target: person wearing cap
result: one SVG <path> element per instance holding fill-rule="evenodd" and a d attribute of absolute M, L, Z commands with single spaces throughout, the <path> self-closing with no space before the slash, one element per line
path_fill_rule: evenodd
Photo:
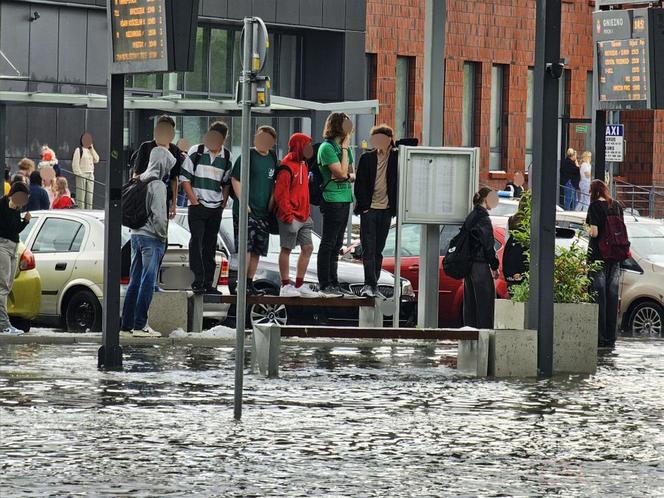
<path fill-rule="evenodd" d="M 11 187 L 9 194 L 0 198 L 0 334 L 18 335 L 24 333 L 11 325 L 7 312 L 7 300 L 12 288 L 17 265 L 17 247 L 19 240 L 19 234 L 23 231 L 30 221 L 31 217 L 30 212 L 26 213 L 21 218 L 21 211 L 29 200 L 29 188 L 22 182 L 15 182 Z"/>
<path fill-rule="evenodd" d="M 232 168 L 231 154 L 224 146 L 228 132 L 228 127 L 223 121 L 217 121 L 211 124 L 201 144 L 192 146 L 182 165 L 180 181 L 189 203 L 188 212 L 188 221 L 191 237 L 189 245 L 189 257 L 190 267 L 194 275 L 192 290 L 196 293 L 218 293 L 214 280 L 217 239 L 222 217 L 222 213 L 227 201 L 230 189 L 230 180 Z"/>

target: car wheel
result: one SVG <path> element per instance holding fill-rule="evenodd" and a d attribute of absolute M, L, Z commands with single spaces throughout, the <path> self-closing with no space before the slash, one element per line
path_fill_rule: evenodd
<path fill-rule="evenodd" d="M 288 313 L 285 305 L 275 305 L 257 304 L 249 307 L 248 314 L 248 324 L 252 329 L 256 325 L 266 325 L 271 324 L 285 326 L 288 320 Z M 264 291 L 268 295 L 278 295 L 278 291 L 270 286 L 263 286 L 257 285 L 257 288 Z"/>
<path fill-rule="evenodd" d="M 10 322 L 12 326 L 26 333 L 30 332 L 31 324 L 31 320 L 26 319 L 18 317 L 10 317 Z"/>
<path fill-rule="evenodd" d="M 75 332 L 81 332 L 92 331 L 96 332 L 101 331 L 102 313 L 102 309 L 98 299 L 92 291 L 85 289 L 75 292 L 68 301 L 66 310 L 65 321 L 68 331 Z"/>
<path fill-rule="evenodd" d="M 657 337 L 664 337 L 664 308 L 656 302 L 650 301 L 639 303 L 630 314 L 630 320 L 628 329 L 634 336 Z"/>

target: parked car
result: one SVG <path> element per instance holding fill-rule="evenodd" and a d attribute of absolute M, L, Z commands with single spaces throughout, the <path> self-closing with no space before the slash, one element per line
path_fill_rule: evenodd
<path fill-rule="evenodd" d="M 104 269 L 104 211 L 53 210 L 32 212 L 32 221 L 21 234 L 22 241 L 33 253 L 42 281 L 41 302 L 38 321 L 63 325 L 70 331 L 101 330 Z M 158 284 L 162 290 L 173 290 L 188 289 L 193 279 L 188 262 L 189 233 L 175 223 L 169 223 L 169 244 L 159 273 Z M 130 259 L 130 230 L 122 227 L 122 283 L 128 283 Z M 229 305 L 218 304 L 205 304 L 204 317 L 225 320 Z M 227 283 L 227 258 L 225 265 L 222 252 L 217 254 L 218 264 L 216 278 L 220 286 Z M 120 289 L 123 299 L 125 286 Z"/>
<path fill-rule="evenodd" d="M 13 326 L 25 332 L 30 330 L 32 322 L 40 312 L 41 300 L 41 278 L 37 270 L 34 255 L 21 241 L 17 247 L 17 255 L 18 263 L 12 288 L 8 297 L 7 310 L 11 322 Z"/>
<path fill-rule="evenodd" d="M 632 335 L 664 337 L 664 222 L 657 220 L 625 214 L 625 222 L 630 240 L 632 256 L 621 265 L 620 322 L 622 331 Z M 585 223 L 587 213 L 570 211 L 557 214 L 557 224 L 577 230 L 582 237 L 588 238 Z"/>
<path fill-rule="evenodd" d="M 281 324 L 289 323 L 355 325 L 358 321 L 358 308 L 328 308 L 305 306 L 288 306 L 255 305 L 250 307 L 248 315 L 251 324 L 269 319 Z M 279 235 L 271 235 L 268 256 L 261 258 L 255 279 L 255 286 L 269 294 L 278 295 L 280 287 L 280 277 L 278 263 L 280 244 Z M 220 237 L 225 249 L 230 255 L 230 274 L 231 290 L 234 294 L 234 284 L 237 279 L 237 255 L 234 250 L 232 212 L 227 208 L 223 214 L 220 230 Z M 338 271 L 341 286 L 359 296 L 364 278 L 363 267 L 357 262 L 343 260 L 339 260 Z M 404 278 L 401 283 L 402 287 L 402 299 L 400 315 L 400 323 L 404 326 L 413 326 L 416 322 L 416 299 L 410 282 Z M 304 281 L 314 289 L 318 289 L 317 264 L 317 255 L 320 242 L 319 235 L 313 234 L 314 251 Z M 394 276 L 386 271 L 382 271 L 378 283 L 379 290 L 388 298 L 394 296 Z M 179 210 L 174 220 L 188 230 L 187 210 Z M 295 275 L 296 263 L 299 248 L 292 250 L 290 274 L 293 279 Z M 233 308 L 229 314 L 233 315 Z"/>
<path fill-rule="evenodd" d="M 499 198 L 499 204 L 494 208 L 490 211 L 491 217 L 505 217 L 507 218 L 513 215 L 517 212 L 520 199 L 516 198 Z M 562 212 L 563 210 L 560 206 L 556 205 L 556 212 Z"/>
<path fill-rule="evenodd" d="M 447 224 L 440 227 L 440 235 L 439 282 L 439 327 L 457 327 L 463 325 L 462 307 L 463 297 L 463 281 L 453 279 L 445 274 L 443 268 L 443 258 L 450 241 L 458 232 L 461 224 Z M 417 296 L 418 291 L 419 277 L 420 235 L 421 225 L 403 225 L 401 237 L 401 274 L 411 282 Z M 502 275 L 502 255 L 505 243 L 505 231 L 501 228 L 494 227 L 495 248 L 501 265 L 500 269 L 501 277 L 495 281 L 497 297 L 502 298 L 507 298 L 507 285 Z M 389 232 L 384 253 L 383 268 L 391 272 L 395 269 L 396 226 L 392 226 Z"/>

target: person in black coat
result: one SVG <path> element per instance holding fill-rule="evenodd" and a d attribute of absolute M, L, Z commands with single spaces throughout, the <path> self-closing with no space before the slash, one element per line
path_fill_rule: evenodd
<path fill-rule="evenodd" d="M 489 210 L 492 206 L 491 197 L 496 195 L 492 189 L 485 187 L 479 190 L 473 197 L 474 208 L 466 219 L 464 226 L 470 233 L 471 254 L 473 261 L 469 274 L 464 278 L 463 319 L 465 326 L 483 329 L 492 329 L 494 325 L 495 289 L 494 280 L 498 278 L 499 261 L 496 256 L 494 244 L 493 226 L 489 217 Z"/>
<path fill-rule="evenodd" d="M 373 149 L 364 153 L 361 157 L 358 166 L 354 189 L 356 201 L 355 212 L 361 217 L 360 232 L 363 252 L 362 256 L 364 268 L 364 285 L 359 294 L 363 297 L 374 297 L 378 294 L 377 283 L 381 271 L 384 249 L 392 218 L 397 215 L 398 150 L 394 146 L 394 133 L 390 127 L 384 124 L 374 127 L 370 132 Z"/>
<path fill-rule="evenodd" d="M 581 177 L 580 176 L 580 170 L 577 157 L 577 152 L 571 148 L 567 150 L 566 158 L 562 162 L 560 172 L 561 198 L 565 210 L 572 211 L 576 209 L 577 192 L 579 189 Z"/>

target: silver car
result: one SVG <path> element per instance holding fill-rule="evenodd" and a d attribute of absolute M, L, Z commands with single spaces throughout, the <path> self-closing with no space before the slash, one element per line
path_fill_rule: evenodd
<path fill-rule="evenodd" d="M 50 210 L 33 212 L 29 225 L 21 234 L 21 239 L 34 255 L 42 282 L 42 297 L 40 313 L 36 321 L 65 327 L 71 331 L 101 331 L 104 269 L 104 211 Z M 175 223 L 169 223 L 168 246 L 158 277 L 158 284 L 161 289 L 168 290 L 188 289 L 193 279 L 188 260 L 189 232 Z M 125 286 L 128 282 L 130 259 L 130 234 L 128 228 L 122 227 L 122 278 L 121 299 L 123 299 Z M 218 304 L 205 304 L 204 317 L 224 321 L 230 305 Z M 215 277 L 220 285 L 227 286 L 229 262 L 222 253 L 217 253 L 218 264 Z"/>

